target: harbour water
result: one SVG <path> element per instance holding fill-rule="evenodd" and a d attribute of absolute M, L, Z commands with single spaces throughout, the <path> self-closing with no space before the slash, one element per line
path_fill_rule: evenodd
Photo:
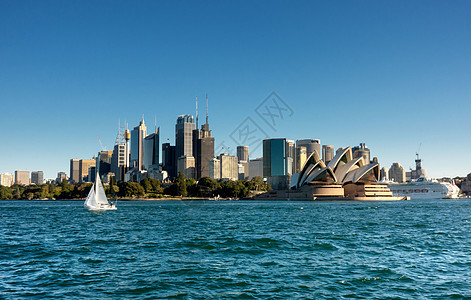
<path fill-rule="evenodd" d="M 80 201 L 0 201 L 0 299 L 34 298 L 150 299 L 163 298 L 191 299 L 226 298 L 259 299 L 273 298 L 339 299 L 346 298 L 369 299 L 458 299 L 471 297 L 471 199 L 382 202 L 320 202 L 186 201 L 119 202 L 117 211 L 95 213 L 84 210 Z"/>

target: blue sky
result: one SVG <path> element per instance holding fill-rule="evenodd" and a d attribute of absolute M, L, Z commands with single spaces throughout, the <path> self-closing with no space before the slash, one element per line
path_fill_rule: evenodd
<path fill-rule="evenodd" d="M 332 144 L 336 148 L 365 142 L 383 166 L 389 167 L 395 161 L 407 168 L 413 166 L 415 155 L 421 142 L 420 154 L 429 177 L 464 176 L 471 171 L 468 155 L 471 144 L 468 126 L 471 101 L 471 1 L 208 1 L 2 1 L 0 5 L 0 123 L 4 141 L 0 151 L 0 174 L 20 169 L 44 171 L 47 178 L 54 178 L 59 171 L 69 172 L 69 159 L 74 158 L 90 158 L 100 150 L 99 137 L 107 149 L 112 149 L 120 120 L 129 122 L 129 127 L 137 126 L 143 114 L 149 127 L 153 129 L 155 118 L 161 129 L 161 141 L 174 143 L 174 125 L 178 114 L 195 114 L 194 98 L 198 96 L 203 113 L 205 93 L 209 94 L 209 120 L 217 145 L 222 143 L 233 150 L 236 145 L 231 135 L 247 117 L 269 137 L 285 137 L 289 139 L 318 138 L 322 144 Z M 270 127 L 257 113 L 256 109 L 274 90 L 291 110 Z M 260 149 L 251 149 L 251 158 L 262 155 Z"/>

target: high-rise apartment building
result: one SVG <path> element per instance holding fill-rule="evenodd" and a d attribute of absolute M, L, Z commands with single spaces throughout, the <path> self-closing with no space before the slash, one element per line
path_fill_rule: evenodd
<path fill-rule="evenodd" d="M 70 182 L 74 184 L 81 182 L 80 177 L 80 159 L 71 159 L 70 162 Z"/>
<path fill-rule="evenodd" d="M 44 182 L 44 175 L 43 171 L 34 171 L 32 172 L 31 173 L 31 184 L 42 185 Z"/>
<path fill-rule="evenodd" d="M 14 175 L 9 173 L 2 173 L 4 174 L 0 174 L 0 185 L 4 186 L 9 187 L 14 184 Z"/>
<path fill-rule="evenodd" d="M 144 138 L 144 148 L 143 146 L 144 152 L 143 151 L 144 159 L 144 168 L 145 170 L 149 170 L 151 166 L 158 167 L 160 161 L 159 159 L 160 141 L 159 136 L 160 128 L 157 128 L 155 132 L 149 135 Z"/>
<path fill-rule="evenodd" d="M 147 135 L 147 128 L 143 118 L 138 126 L 135 127 L 131 132 L 131 156 L 130 167 L 140 171 L 144 169 L 144 152 L 143 147 L 144 143 L 144 139 Z"/>
<path fill-rule="evenodd" d="M 219 156 L 221 174 L 220 179 L 237 180 L 238 178 L 239 169 L 238 166 L 238 160 L 236 156 L 232 156 L 227 153 L 224 153 Z"/>
<path fill-rule="evenodd" d="M 66 180 L 66 182 L 68 178 L 66 173 L 64 172 L 58 172 L 56 180 L 56 183 L 62 183 L 63 180 Z"/>
<path fill-rule="evenodd" d="M 213 158 L 210 160 L 209 167 L 209 177 L 213 179 L 220 179 L 221 172 L 221 168 L 220 161 L 218 158 Z"/>
<path fill-rule="evenodd" d="M 16 170 L 15 173 L 15 184 L 20 185 L 29 185 L 30 183 L 29 171 Z"/>

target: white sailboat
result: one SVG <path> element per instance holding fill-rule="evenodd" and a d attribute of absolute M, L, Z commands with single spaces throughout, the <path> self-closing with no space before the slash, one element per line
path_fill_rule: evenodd
<path fill-rule="evenodd" d="M 90 210 L 117 210 L 115 203 L 110 203 L 107 199 L 102 183 L 98 174 L 97 174 L 95 183 L 93 185 L 84 203 L 84 208 Z"/>

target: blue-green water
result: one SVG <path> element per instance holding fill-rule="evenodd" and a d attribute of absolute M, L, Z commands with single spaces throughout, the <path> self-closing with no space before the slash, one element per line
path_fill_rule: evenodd
<path fill-rule="evenodd" d="M 471 200 L 431 200 L 426 201 L 374 202 L 248 202 L 242 201 L 214 202 L 204 201 L 182 202 L 119 202 L 117 211 L 94 213 L 83 210 L 81 201 L 0 201 L 0 299 L 45 298 L 140 299 L 171 298 L 184 299 L 231 298 L 254 299 L 278 298 L 335 299 L 349 298 L 370 299 L 458 299 L 471 297 Z"/>

